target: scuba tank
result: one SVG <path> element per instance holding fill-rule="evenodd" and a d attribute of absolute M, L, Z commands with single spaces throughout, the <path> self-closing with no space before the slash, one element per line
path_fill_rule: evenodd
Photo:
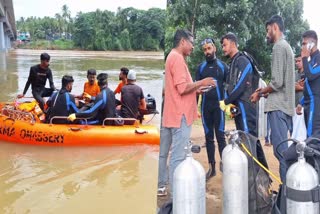
<path fill-rule="evenodd" d="M 304 154 L 305 149 L 308 148 L 305 142 L 299 142 L 296 147 L 297 153 L 299 154 L 298 161 L 290 166 L 287 172 L 286 177 L 286 186 L 285 190 L 286 200 L 286 206 L 287 214 L 299 214 L 303 213 L 314 214 L 319 214 L 320 212 L 319 199 L 320 195 L 318 190 L 318 194 L 313 194 L 312 190 L 319 188 L 319 178 L 317 173 L 315 169 L 308 163 L 306 161 Z M 314 202 L 314 196 L 316 196 L 318 202 Z"/>
<path fill-rule="evenodd" d="M 193 159 L 191 152 L 198 153 L 200 152 L 200 146 L 196 145 L 192 146 L 190 142 L 186 149 L 187 150 L 186 159 L 178 165 L 174 172 L 173 181 L 173 214 L 206 214 L 206 205 L 205 172 L 203 168 L 199 162 Z"/>
<path fill-rule="evenodd" d="M 223 214 L 233 214 L 235 213 L 240 214 L 248 214 L 248 160 L 246 156 L 240 149 L 238 145 L 241 140 L 239 136 L 237 131 L 231 131 L 226 135 L 230 135 L 229 144 L 225 148 L 222 154 L 223 172 Z"/>

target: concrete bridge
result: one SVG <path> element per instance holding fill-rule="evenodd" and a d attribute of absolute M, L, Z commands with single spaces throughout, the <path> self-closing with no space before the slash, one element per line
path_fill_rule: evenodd
<path fill-rule="evenodd" d="M 15 23 L 15 18 L 14 13 L 13 4 L 12 0 L 0 0 L 0 51 L 5 51 L 11 48 L 11 42 L 15 40 L 17 35 Z"/>

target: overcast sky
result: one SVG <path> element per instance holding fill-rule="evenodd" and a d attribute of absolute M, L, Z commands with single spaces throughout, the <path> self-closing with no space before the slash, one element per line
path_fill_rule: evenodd
<path fill-rule="evenodd" d="M 66 4 L 71 12 L 71 16 L 74 18 L 79 11 L 86 12 L 94 11 L 99 8 L 101 10 L 107 10 L 111 11 L 116 12 L 118 7 L 125 8 L 129 7 L 133 7 L 137 9 L 141 9 L 146 10 L 153 7 L 164 9 L 166 8 L 166 0 L 50 0 L 46 1 L 40 0 L 13 0 L 15 16 L 16 20 L 18 20 L 22 17 L 28 17 L 32 16 L 41 17 L 47 16 L 52 17 L 57 13 L 61 13 L 61 9 L 64 4 Z"/>
<path fill-rule="evenodd" d="M 310 25 L 310 29 L 313 30 L 315 30 L 317 33 L 319 39 L 320 37 L 320 18 L 319 1 L 317 0 L 304 0 L 304 18 L 307 19 Z"/>
<path fill-rule="evenodd" d="M 138 9 L 142 9 L 146 10 L 152 7 L 156 7 L 164 9 L 166 8 L 166 0 L 50 0 L 46 1 L 40 0 L 13 0 L 15 15 L 17 21 L 22 17 L 27 17 L 34 16 L 41 17 L 48 16 L 53 17 L 57 13 L 61 13 L 61 9 L 64 4 L 68 6 L 71 12 L 71 16 L 74 18 L 79 11 L 85 12 L 94 11 L 98 8 L 101 10 L 107 10 L 111 11 L 116 12 L 118 7 L 125 8 L 129 7 L 133 7 Z M 320 38 L 320 13 L 318 5 L 315 3 L 319 0 L 304 0 L 304 18 L 308 20 L 311 29 L 315 30 Z"/>

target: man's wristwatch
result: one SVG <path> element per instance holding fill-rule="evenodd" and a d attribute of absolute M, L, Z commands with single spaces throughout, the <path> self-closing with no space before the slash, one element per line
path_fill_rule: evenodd
<path fill-rule="evenodd" d="M 259 97 L 263 97 L 263 95 L 260 91 L 258 94 Z"/>

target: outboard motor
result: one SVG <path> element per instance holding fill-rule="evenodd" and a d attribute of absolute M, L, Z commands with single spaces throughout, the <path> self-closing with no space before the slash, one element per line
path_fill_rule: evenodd
<path fill-rule="evenodd" d="M 147 109 L 148 110 L 151 112 L 157 111 L 156 110 L 156 102 L 154 97 L 149 94 L 145 97 Z"/>
<path fill-rule="evenodd" d="M 200 152 L 200 146 L 196 145 L 192 146 L 191 142 L 186 149 L 187 150 L 186 159 L 178 165 L 174 172 L 173 181 L 173 214 L 206 214 L 206 201 L 205 176 L 205 172 L 203 168 L 199 162 L 193 159 L 191 152 L 198 153 Z"/>
<path fill-rule="evenodd" d="M 235 213 L 240 214 L 248 214 L 248 161 L 247 157 L 240 149 L 238 145 L 240 143 L 241 139 L 238 134 L 238 131 L 231 131 L 226 134 L 230 136 L 228 147 L 227 145 L 222 153 L 223 173 L 223 214 L 233 214 Z"/>
<path fill-rule="evenodd" d="M 320 214 L 319 196 L 320 198 L 319 183 L 319 179 L 318 174 L 314 168 L 310 164 L 305 161 L 304 153 L 308 147 L 305 142 L 299 142 L 296 147 L 297 153 L 299 154 L 298 161 L 290 166 L 287 172 L 286 177 L 286 186 L 285 190 L 287 214 L 299 214 L 303 213 L 314 214 Z"/>

